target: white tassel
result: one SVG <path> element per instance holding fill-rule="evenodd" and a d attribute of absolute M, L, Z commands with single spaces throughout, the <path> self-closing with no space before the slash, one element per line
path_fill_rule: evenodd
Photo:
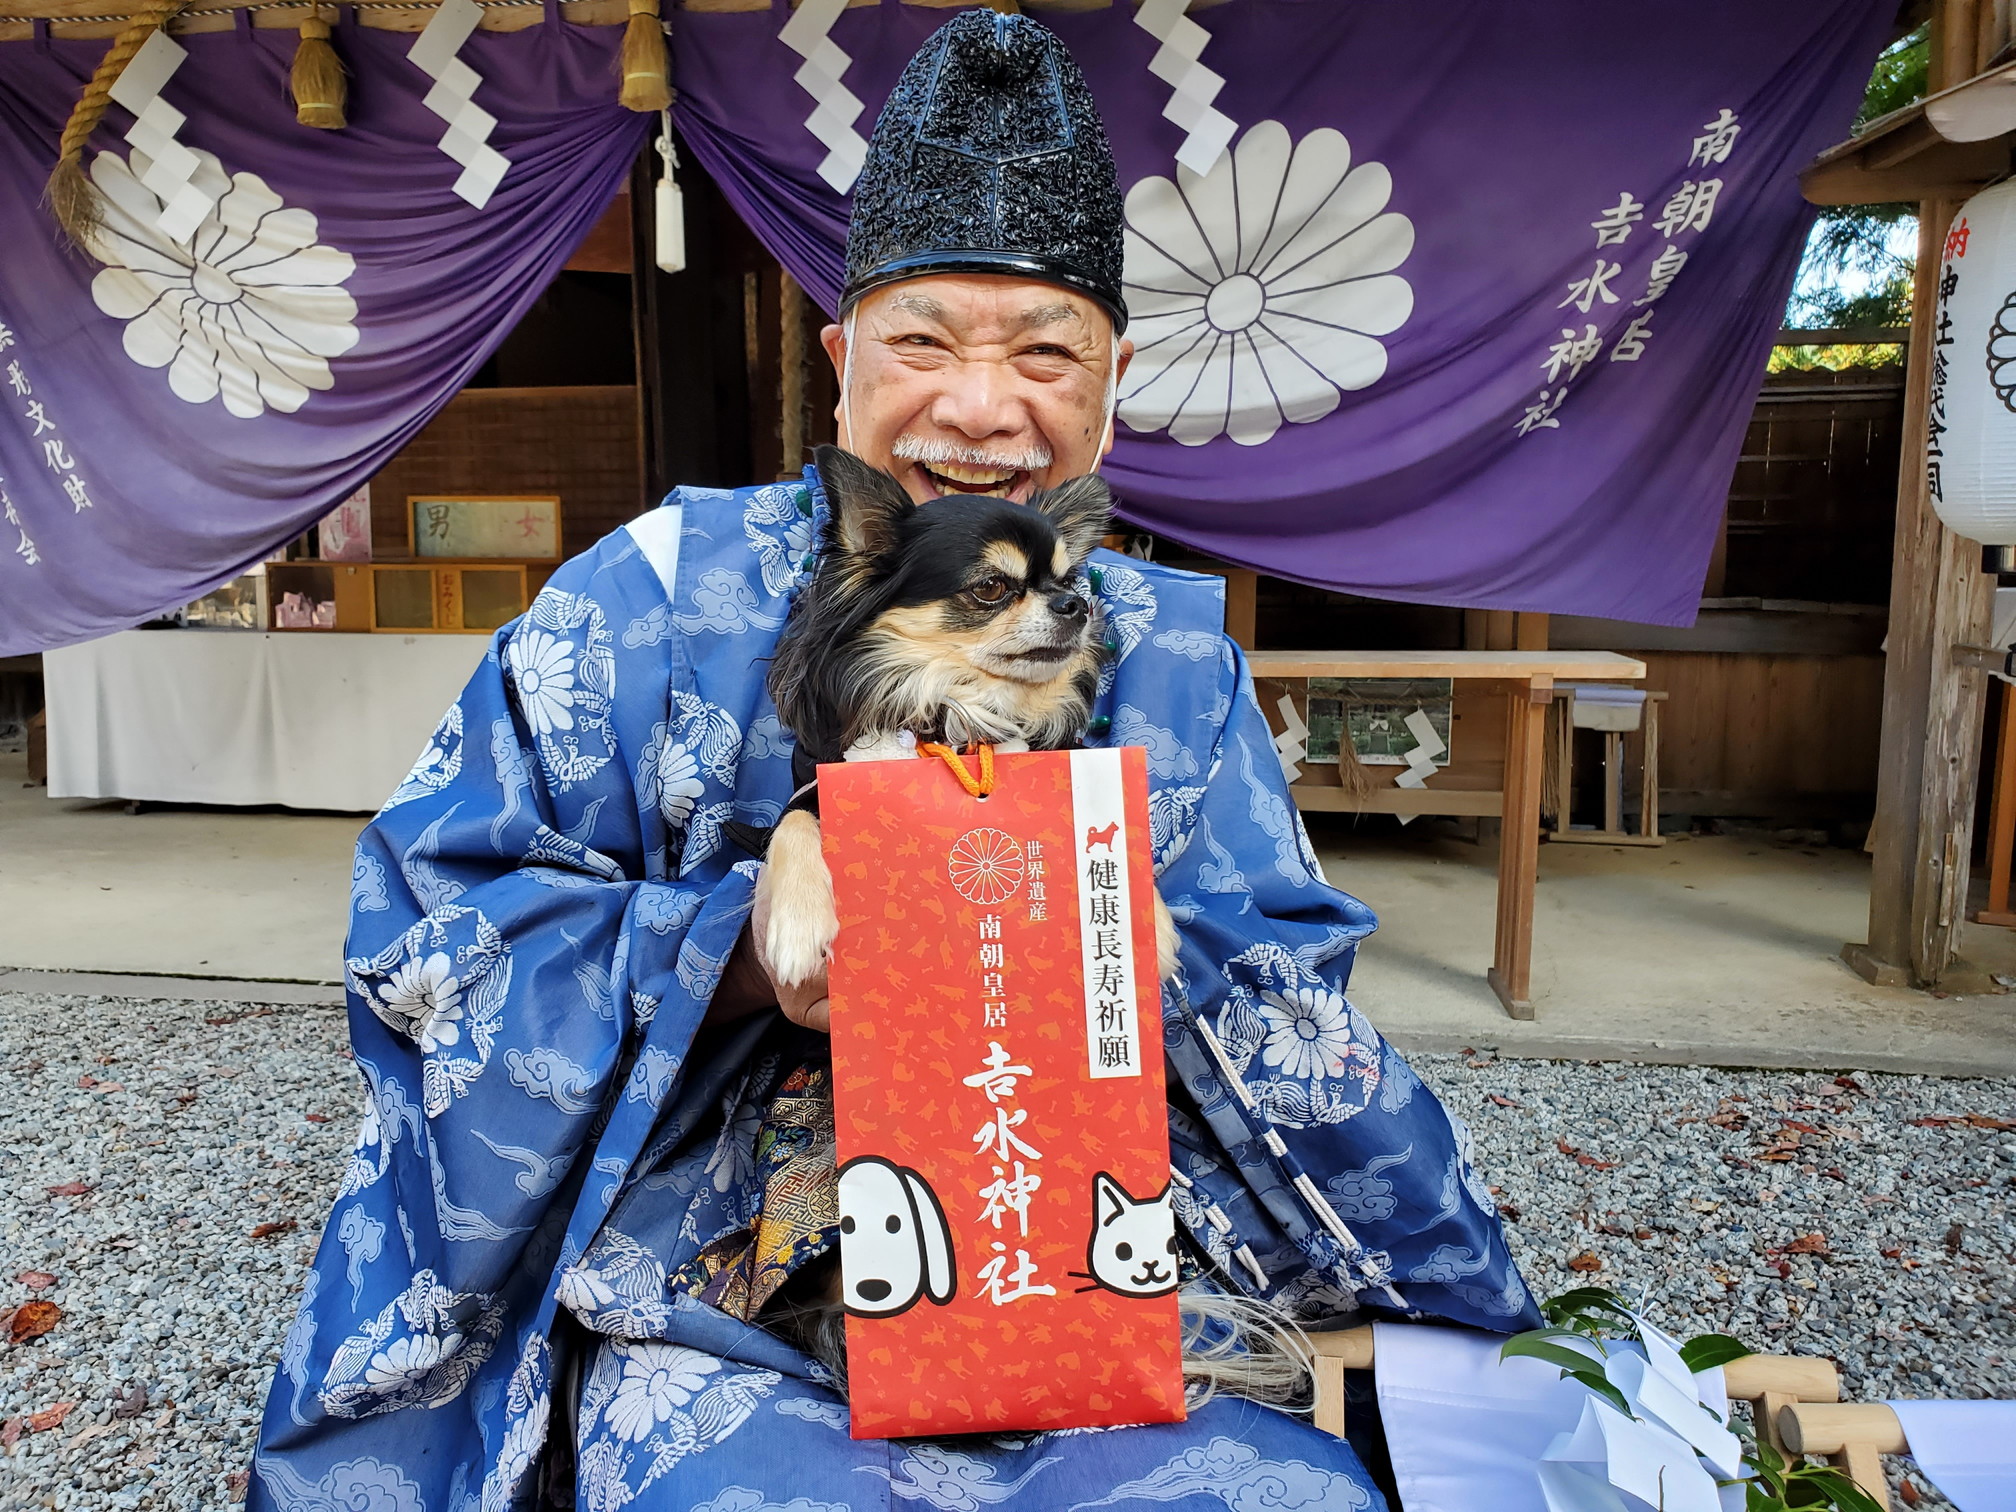
<path fill-rule="evenodd" d="M 663 161 L 663 174 L 655 185 L 654 206 L 654 248 L 656 266 L 665 273 L 676 274 L 686 267 L 685 235 L 682 191 L 674 176 L 677 160 L 670 130 L 669 111 L 660 111 L 660 135 L 656 145 Z"/>

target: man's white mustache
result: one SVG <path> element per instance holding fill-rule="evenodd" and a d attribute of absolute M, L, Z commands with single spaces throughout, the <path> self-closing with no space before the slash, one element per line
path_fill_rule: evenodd
<path fill-rule="evenodd" d="M 926 438 L 905 434 L 894 442 L 890 451 L 895 458 L 929 465 L 947 463 L 979 468 L 994 468 L 1010 471 L 1036 471 L 1048 466 L 1052 459 L 1051 451 L 1039 445 L 1018 450 L 963 445 L 942 439 Z"/>

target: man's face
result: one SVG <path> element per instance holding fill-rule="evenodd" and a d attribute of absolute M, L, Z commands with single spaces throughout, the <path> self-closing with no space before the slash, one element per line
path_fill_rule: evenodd
<path fill-rule="evenodd" d="M 1096 302 L 1059 286 L 1007 276 L 962 274 L 920 277 L 872 290 L 855 305 L 850 369 L 848 332 L 839 325 L 826 326 L 821 339 L 842 380 L 839 443 L 871 465 L 892 472 L 918 503 L 962 493 L 986 493 L 1018 500 L 1093 470 L 1112 443 L 1107 396 L 1132 353 L 1131 342 L 1114 343 L 1111 319 Z"/>

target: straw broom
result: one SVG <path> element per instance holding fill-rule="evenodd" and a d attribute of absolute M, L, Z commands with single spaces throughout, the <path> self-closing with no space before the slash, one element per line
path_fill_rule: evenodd
<path fill-rule="evenodd" d="M 621 45 L 619 65 L 623 80 L 619 96 L 622 105 L 636 112 L 659 112 L 670 108 L 674 97 L 669 81 L 669 62 L 663 27 L 660 20 L 658 0 L 629 0 L 629 15 Z"/>
<path fill-rule="evenodd" d="M 302 21 L 290 76 L 290 89 L 296 105 L 297 119 L 301 125 L 327 130 L 342 129 L 346 124 L 345 107 L 347 88 L 343 65 L 331 42 L 331 25 L 321 18 L 318 6 Z"/>

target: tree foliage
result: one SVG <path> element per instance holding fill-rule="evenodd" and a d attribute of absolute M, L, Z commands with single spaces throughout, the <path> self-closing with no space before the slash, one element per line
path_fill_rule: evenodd
<path fill-rule="evenodd" d="M 1819 330 L 1907 324 L 1911 307 L 1913 259 L 1898 248 L 1906 228 L 1916 225 L 1916 205 L 1900 204 L 1825 207 L 1817 217 L 1784 319 L 1788 327 Z M 1926 91 L 1929 60 L 1929 27 L 1922 25 L 1897 40 L 1878 57 L 1854 126 L 1858 132 L 1877 120 L 1922 98 Z"/>

